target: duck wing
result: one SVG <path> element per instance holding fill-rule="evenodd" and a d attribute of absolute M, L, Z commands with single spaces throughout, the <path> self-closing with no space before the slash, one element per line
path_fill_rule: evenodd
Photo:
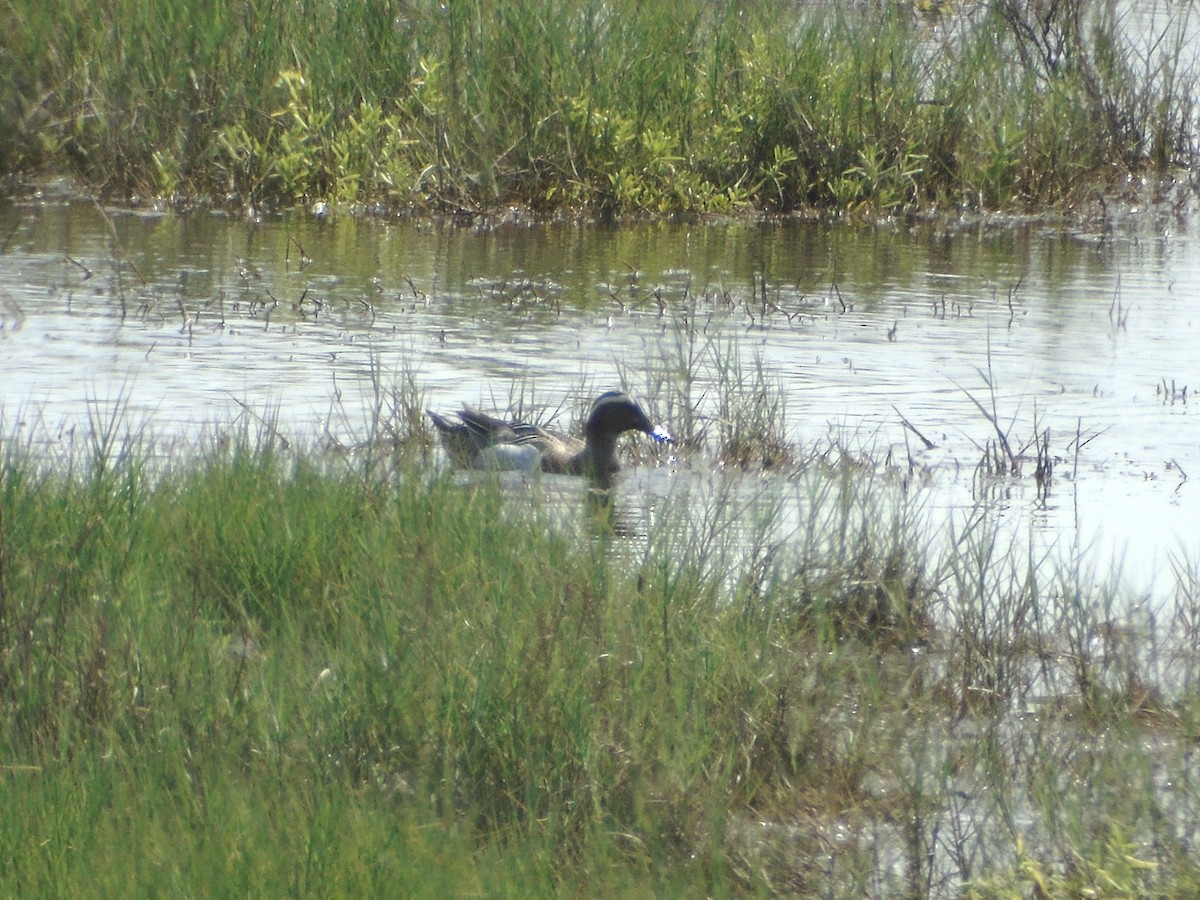
<path fill-rule="evenodd" d="M 528 440 L 537 446 L 541 453 L 543 471 L 559 474 L 580 474 L 577 459 L 585 447 L 585 442 L 577 438 L 537 426 L 527 426 Z"/>
<path fill-rule="evenodd" d="M 483 413 L 466 404 L 458 415 L 468 433 L 480 450 L 498 444 L 519 443 L 522 439 L 519 429 L 527 427 Z"/>

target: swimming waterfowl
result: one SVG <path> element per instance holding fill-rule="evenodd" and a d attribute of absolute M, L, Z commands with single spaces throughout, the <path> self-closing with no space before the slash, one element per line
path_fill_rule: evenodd
<path fill-rule="evenodd" d="M 465 404 L 456 423 L 431 410 L 427 410 L 452 461 L 461 467 L 521 470 L 529 472 L 540 470 L 551 473 L 588 476 L 603 484 L 609 483 L 620 467 L 616 452 L 617 440 L 622 433 L 633 430 L 643 432 L 660 442 L 674 442 L 668 432 L 660 426 L 654 426 L 641 408 L 625 393 L 616 390 L 603 393 L 593 403 L 586 425 L 584 440 L 527 423 L 502 420 L 480 412 Z"/>

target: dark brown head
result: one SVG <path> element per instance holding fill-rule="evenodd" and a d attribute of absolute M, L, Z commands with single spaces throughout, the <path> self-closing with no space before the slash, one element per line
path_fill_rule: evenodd
<path fill-rule="evenodd" d="M 668 432 L 660 427 L 655 427 L 640 407 L 625 393 L 618 391 L 610 391 L 600 395 L 594 403 L 586 425 L 586 440 L 584 449 L 577 454 L 572 464 L 580 473 L 589 475 L 602 487 L 608 487 L 613 476 L 620 468 L 616 452 L 616 444 L 619 436 L 626 431 L 635 430 L 643 432 L 660 442 L 674 442 Z"/>
<path fill-rule="evenodd" d="M 654 427 L 642 409 L 625 393 L 616 390 L 606 392 L 598 397 L 594 403 L 586 425 L 587 437 L 589 441 L 604 440 L 614 441 L 619 434 L 629 430 L 636 430 L 649 434 L 654 434 Z"/>

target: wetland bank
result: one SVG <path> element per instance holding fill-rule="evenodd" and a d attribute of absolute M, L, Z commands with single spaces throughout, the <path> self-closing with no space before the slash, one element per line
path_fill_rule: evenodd
<path fill-rule="evenodd" d="M 946 111 L 904 78 L 913 41 L 970 27 L 889 6 L 843 18 L 791 34 L 792 69 L 753 26 L 778 20 L 779 4 L 696 5 L 689 51 L 633 6 L 581 4 L 571 27 L 506 5 L 302 6 L 207 22 L 185 54 L 165 53 L 165 34 L 200 9 L 144 3 L 107 18 L 86 5 L 66 32 L 18 3 L 17 30 L 58 49 L 7 75 L 11 97 L 42 97 L 5 137 L 4 161 L 55 166 L 116 192 L 175 197 L 175 203 L 98 203 L 45 183 L 0 205 L 0 680 L 5 818 L 0 879 L 7 894 L 522 894 L 953 896 L 1195 894 L 1200 810 L 1196 762 L 1200 555 L 1194 523 L 1200 444 L 1191 410 L 1200 245 L 1186 164 L 1194 130 L 1185 92 L 1156 66 L 1121 82 L 1114 58 L 1059 66 L 1050 46 L 995 34 L 941 60 L 964 122 L 944 122 L 940 158 L 922 125 Z M 465 401 L 571 427 L 600 390 L 621 386 L 681 438 L 676 448 L 625 447 L 626 470 L 603 503 L 578 480 L 450 473 L 423 416 Z M 837 205 L 851 214 L 611 221 L 632 209 L 724 211 L 742 204 Z M 71 68 L 116 21 L 128 22 L 121 70 Z M 623 83 L 559 64 L 589 35 Z M 502 51 L 533 25 L 553 27 L 539 57 Z M 583 202 L 591 214 L 488 213 L 507 199 L 540 209 Z M 356 132 L 384 76 L 401 102 Z M 180 129 L 170 97 L 202 97 L 201 117 Z M 804 71 L 820 71 L 807 96 L 826 101 L 816 117 L 796 100 Z M 358 134 L 374 163 L 332 153 Z M 248 70 L 211 80 L 215 59 Z M 1025 205 L 1075 204 L 1031 218 Z M 804 120 L 840 133 L 789 132 Z M 969 58 L 979 78 L 949 78 Z M 348 51 L 365 33 L 379 53 Z M 1091 40 L 1060 19 L 1063 40 Z M 396 217 L 398 207 L 454 214 Z"/>

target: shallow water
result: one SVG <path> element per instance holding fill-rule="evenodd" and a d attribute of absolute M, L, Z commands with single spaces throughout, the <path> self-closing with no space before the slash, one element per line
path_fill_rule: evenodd
<path fill-rule="evenodd" d="M 1172 554 L 1197 555 L 1200 441 L 1188 387 L 1200 381 L 1197 327 L 1200 323 L 1200 248 L 1191 218 L 1168 211 L 1130 211 L 1081 227 L 1027 221 L 879 226 L 814 224 L 436 225 L 291 215 L 259 223 L 204 211 L 187 215 L 109 210 L 70 200 L 36 199 L 0 208 L 0 351 L 4 432 L 62 440 L 123 402 L 126 423 L 145 424 L 157 439 L 194 435 L 207 423 L 229 422 L 246 406 L 260 415 L 276 408 L 281 432 L 296 437 L 326 431 L 350 441 L 369 416 L 375 367 L 391 382 L 412 371 L 432 407 L 452 409 L 462 402 L 503 409 L 513 395 L 570 423 L 591 394 L 622 382 L 668 425 L 681 413 L 656 395 L 680 365 L 682 335 L 718 349 L 693 371 L 698 415 L 715 416 L 714 358 L 738 354 L 744 368 L 759 359 L 787 402 L 789 436 L 804 448 L 830 441 L 922 472 L 935 510 L 967 509 L 983 501 L 1017 533 L 1033 533 L 1043 546 L 1082 548 L 1101 573 L 1120 561 L 1136 592 L 1153 591 Z M 1048 498 L 1040 498 L 1028 464 L 1021 479 L 976 480 L 980 449 L 995 433 L 971 397 L 991 408 L 988 367 L 999 421 L 1018 445 L 1047 428 L 1056 468 Z M 667 459 L 626 472 L 619 498 L 634 521 L 653 499 L 712 480 L 700 457 L 681 465 Z M 924 451 L 901 417 L 937 445 Z"/>

